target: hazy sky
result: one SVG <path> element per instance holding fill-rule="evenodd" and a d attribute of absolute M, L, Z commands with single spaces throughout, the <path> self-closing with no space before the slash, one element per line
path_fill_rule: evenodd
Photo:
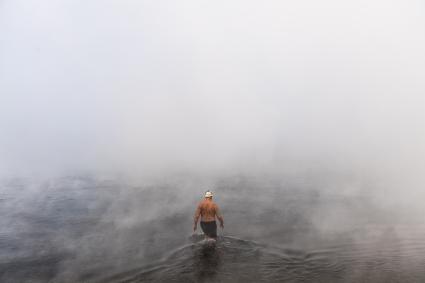
<path fill-rule="evenodd" d="M 0 0 L 0 172 L 7 174 L 25 174 L 38 171 L 55 172 L 94 170 L 124 171 L 211 170 L 240 170 L 300 164 L 380 170 L 389 174 L 399 172 L 405 182 L 405 173 L 423 180 L 425 150 L 425 2 L 419 1 L 200 1 Z"/>

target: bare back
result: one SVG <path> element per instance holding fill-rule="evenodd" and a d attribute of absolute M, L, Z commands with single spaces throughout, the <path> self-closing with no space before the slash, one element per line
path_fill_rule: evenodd
<path fill-rule="evenodd" d="M 224 220 L 219 210 L 218 205 L 213 202 L 212 197 L 210 198 L 206 198 L 202 201 L 201 201 L 197 207 L 194 217 L 194 223 L 193 230 L 196 231 L 197 225 L 197 223 L 199 219 L 200 216 L 201 218 L 201 222 L 210 222 L 215 221 L 216 216 L 220 223 L 220 227 L 224 229 Z"/>
<path fill-rule="evenodd" d="M 209 200 L 202 200 L 198 206 L 199 213 L 201 217 L 201 221 L 206 222 L 211 221 L 215 221 L 215 217 L 219 215 L 218 212 L 218 207 L 213 201 Z"/>

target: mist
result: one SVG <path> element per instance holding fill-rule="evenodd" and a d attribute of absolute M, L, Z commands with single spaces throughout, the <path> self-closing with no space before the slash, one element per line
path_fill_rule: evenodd
<path fill-rule="evenodd" d="M 278 203 L 272 197 L 302 194 L 294 199 L 301 206 L 286 210 L 284 223 L 308 223 L 307 235 L 314 235 L 358 223 L 369 217 L 392 224 L 410 220 L 422 222 L 425 175 L 425 4 L 421 1 L 269 1 L 265 2 L 251 1 L 66 1 L 1 0 L 0 5 L 0 172 L 3 194 L 16 196 L 5 207 L 25 212 L 35 195 L 44 205 L 52 189 L 58 194 L 77 188 L 92 196 L 75 206 L 109 224 L 92 233 L 105 232 L 108 244 L 134 237 L 134 229 L 145 235 L 153 229 L 150 221 L 177 213 L 189 228 L 193 207 L 206 189 L 218 190 L 218 198 L 230 214 L 231 233 L 251 239 L 266 238 L 261 227 L 240 228 L 235 216 L 243 210 L 236 198 L 239 193 L 258 210 L 250 212 L 257 216 Z M 75 271 L 91 258 L 91 240 L 54 235 L 56 247 L 86 247 L 90 252 L 80 254 L 75 264 L 78 268 L 61 271 L 56 280 L 76 280 Z M 178 199 L 165 211 L 139 207 L 137 200 L 145 204 L 150 200 L 168 205 Z M 332 196 L 350 202 L 338 208 L 314 201 L 321 197 L 327 200 Z M 135 257 L 147 262 L 156 257 L 143 246 Z M 284 243 L 294 242 L 298 233 L 287 234 Z M 115 256 L 121 254 L 123 246 L 108 251 Z M 335 210 L 342 213 L 339 219 L 330 216 Z"/>

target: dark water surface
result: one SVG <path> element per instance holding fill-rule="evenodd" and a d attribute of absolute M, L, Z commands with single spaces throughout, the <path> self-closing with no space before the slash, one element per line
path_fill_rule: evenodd
<path fill-rule="evenodd" d="M 37 184 L 25 180 L 13 179 L 3 181 L 0 193 L 0 282 L 425 282 L 425 226 L 399 220 L 396 215 L 379 208 L 362 194 L 346 195 L 331 193 L 300 183 L 285 184 L 273 182 L 249 182 L 242 180 L 224 180 L 215 183 L 214 191 L 225 218 L 225 228 L 214 247 L 204 242 L 202 236 L 191 234 L 192 216 L 200 193 L 194 184 L 182 182 L 165 182 L 159 185 L 131 186 L 115 180 L 103 180 L 90 177 L 70 177 Z"/>

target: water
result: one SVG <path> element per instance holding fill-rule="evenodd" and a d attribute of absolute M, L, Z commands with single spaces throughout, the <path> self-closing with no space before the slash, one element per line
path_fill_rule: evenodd
<path fill-rule="evenodd" d="M 216 183 L 215 192 L 225 218 L 225 229 L 214 246 L 205 243 L 200 236 L 191 236 L 192 215 L 198 198 L 190 184 L 169 182 L 133 187 L 120 181 L 85 177 L 69 177 L 37 184 L 24 180 L 14 179 L 3 181 L 0 196 L 0 282 L 295 282 L 425 282 L 425 226 L 397 219 L 396 214 L 380 209 L 363 195 L 342 196 L 294 183 L 286 186 L 278 183 L 264 184 L 227 180 Z"/>
<path fill-rule="evenodd" d="M 265 246 L 257 243 L 227 236 L 220 237 L 215 247 L 200 242 L 184 246 L 174 251 L 165 259 L 143 269 L 138 269 L 109 278 L 110 282 L 424 282 L 424 246 L 412 241 L 396 246 L 382 246 L 375 239 L 371 239 L 367 242 L 354 245 L 333 246 L 318 250 L 286 249 Z"/>

